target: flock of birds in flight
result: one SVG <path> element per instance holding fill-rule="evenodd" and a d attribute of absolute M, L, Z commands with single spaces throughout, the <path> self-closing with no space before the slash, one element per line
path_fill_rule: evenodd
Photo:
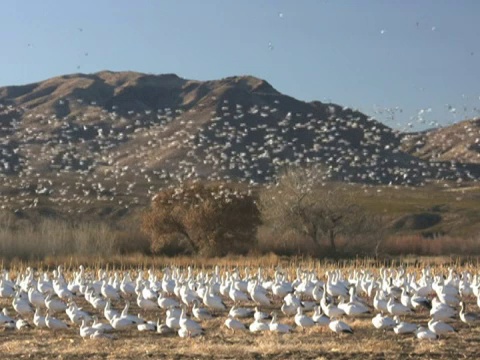
<path fill-rule="evenodd" d="M 2 208 L 21 210 L 34 207 L 46 200 L 60 204 L 70 211 L 78 205 L 87 205 L 101 200 L 127 207 L 146 203 L 161 186 L 176 186 L 186 180 L 239 181 L 254 186 L 263 183 L 274 183 L 278 174 L 287 166 L 310 165 L 321 165 L 330 177 L 353 183 L 393 185 L 420 185 L 433 181 L 477 181 L 480 174 L 473 173 L 461 163 L 416 158 L 402 151 L 402 134 L 351 109 L 325 103 L 320 107 L 310 106 L 310 112 L 288 111 L 288 107 L 282 103 L 284 96 L 277 93 L 266 97 L 267 104 L 262 105 L 234 102 L 212 96 L 204 101 L 218 104 L 209 116 L 202 111 L 207 105 L 202 102 L 192 109 L 181 108 L 169 108 L 130 110 L 114 105 L 107 109 L 96 102 L 70 97 L 57 101 L 56 111 L 61 113 L 65 107 L 71 111 L 70 115 L 63 117 L 53 113 L 39 113 L 10 104 L 0 104 L 0 117 L 10 121 L 3 121 L 0 130 L 0 173 L 3 189 L 0 199 Z M 479 133 L 474 122 L 468 132 L 469 141 Z M 243 77 L 220 80 L 219 84 L 242 81 Z M 444 139 L 443 143 L 447 148 L 451 139 Z M 199 122 L 197 116 L 209 120 Z"/>
<path fill-rule="evenodd" d="M 292 165 L 319 164 L 327 167 L 328 176 L 348 182 L 368 184 L 399 185 L 421 185 L 434 181 L 478 181 L 480 173 L 473 173 L 461 164 L 413 157 L 403 153 L 400 133 L 378 123 L 372 123 L 349 109 L 329 105 L 324 113 L 288 111 L 278 99 L 267 100 L 262 106 L 211 98 L 219 103 L 210 115 L 210 120 L 200 125 L 195 119 L 196 111 L 202 112 L 202 103 L 196 110 L 179 107 L 170 107 L 139 109 L 122 109 L 121 105 L 99 106 L 95 100 L 72 97 L 59 100 L 55 106 L 56 112 L 37 112 L 8 103 L 0 104 L 0 177 L 4 185 L 0 197 L 1 208 L 22 211 L 46 203 L 62 204 L 67 212 L 79 211 L 78 205 L 88 205 L 100 201 L 112 202 L 125 207 L 148 204 L 149 199 L 163 186 L 177 186 L 186 180 L 239 181 L 254 186 L 263 183 L 274 183 L 281 169 Z M 411 130 L 416 124 L 438 126 L 436 122 L 427 118 L 432 108 L 422 109 L 407 123 L 405 130 Z M 394 121 L 401 108 L 374 109 L 374 114 Z M 434 24 L 425 25 L 418 20 L 415 24 L 417 29 L 438 30 Z M 158 153 L 158 148 L 167 153 L 175 151 L 183 156 L 170 158 Z M 478 137 L 478 129 L 472 123 L 467 136 Z M 280 21 L 286 20 L 285 12 L 279 11 L 274 13 Z M 76 114 L 60 115 L 67 109 L 80 109 Z M 445 148 L 451 147 L 451 138 L 442 139 Z M 447 104 L 449 113 L 456 115 L 458 109 Z M 388 35 L 388 29 L 381 28 L 380 35 Z M 275 45 L 269 40 L 268 48 L 274 51 Z M 78 34 L 84 34 L 84 27 L 77 27 Z M 51 130 L 44 131 L 45 126 L 51 126 Z M 480 110 L 475 108 L 473 113 L 480 114 Z M 83 56 L 88 56 L 90 52 L 84 51 Z"/>
<path fill-rule="evenodd" d="M 303 332 L 308 328 L 327 328 L 336 333 L 354 334 L 355 330 L 347 323 L 353 319 L 371 319 L 372 326 L 380 331 L 392 331 L 398 335 L 412 334 L 420 339 L 436 340 L 458 331 L 467 331 L 480 323 L 480 315 L 466 310 L 465 301 L 476 299 L 476 306 L 480 307 L 480 278 L 465 270 L 460 274 L 450 267 L 448 274 L 434 273 L 426 266 L 419 275 L 404 269 L 382 268 L 377 275 L 368 270 L 355 270 L 345 273 L 338 269 L 327 271 L 323 280 L 315 272 L 296 268 L 296 278 L 291 278 L 278 267 L 270 278 L 261 267 L 254 274 L 246 267 L 243 277 L 237 267 L 231 271 L 217 267 L 211 272 L 201 271 L 195 274 L 192 269 L 166 268 L 159 279 L 154 270 L 140 271 L 133 279 L 130 271 L 109 273 L 99 269 L 97 275 L 81 267 L 69 277 L 60 266 L 51 273 L 36 273 L 29 267 L 11 280 L 8 272 L 3 270 L 0 279 L 0 300 L 11 302 L 0 314 L 0 323 L 5 330 L 26 331 L 32 328 L 49 329 L 55 332 L 76 331 L 84 338 L 113 338 L 121 335 L 123 330 L 147 331 L 189 337 L 206 335 L 215 328 L 210 326 L 209 321 L 216 318 L 225 319 L 224 326 L 232 332 L 273 332 L 278 333 Z M 129 313 L 131 302 L 140 312 L 137 316 Z M 460 328 L 460 322 L 467 325 Z"/>

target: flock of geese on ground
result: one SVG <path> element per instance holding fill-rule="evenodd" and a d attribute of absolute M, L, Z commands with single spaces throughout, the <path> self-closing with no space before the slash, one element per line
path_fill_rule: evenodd
<path fill-rule="evenodd" d="M 315 271 L 296 269 L 296 278 L 292 279 L 279 267 L 270 278 L 260 266 L 255 273 L 246 268 L 243 276 L 238 268 L 223 271 L 217 266 L 211 272 L 205 271 L 194 272 L 192 268 L 166 267 L 159 278 L 154 270 L 141 271 L 135 276 L 129 271 L 108 273 L 104 270 L 89 272 L 81 265 L 79 270 L 67 274 L 60 266 L 51 275 L 47 272 L 37 273 L 29 267 L 12 280 L 8 271 L 3 270 L 0 276 L 0 301 L 11 304 L 0 313 L 0 323 L 5 330 L 22 331 L 34 327 L 60 332 L 75 328 L 83 338 L 113 338 L 116 332 L 131 329 L 190 337 L 208 334 L 208 321 L 216 317 L 226 317 L 224 324 L 233 333 L 240 331 L 287 333 L 315 327 L 327 327 L 335 333 L 355 333 L 348 322 L 356 318 L 371 318 L 372 325 L 379 330 L 391 330 L 396 334 L 414 334 L 417 338 L 434 340 L 456 331 L 458 320 L 471 326 L 480 322 L 480 315 L 466 311 L 465 299 L 475 299 L 480 308 L 480 277 L 467 271 L 460 273 L 450 267 L 448 274 L 435 274 L 428 266 L 417 275 L 402 268 L 395 269 L 381 268 L 378 275 L 369 270 L 352 270 L 346 273 L 338 269 L 327 271 L 321 280 Z M 424 314 L 430 318 L 427 324 L 421 324 L 414 313 Z M 137 316 L 129 313 L 131 302 L 135 302 L 140 312 Z M 161 314 L 165 321 L 146 319 Z M 288 324 L 288 317 L 294 317 L 295 327 Z M 84 301 L 88 311 L 78 306 L 79 301 Z M 279 320 L 280 312 L 286 317 Z M 225 303 L 234 304 L 229 308 Z"/>

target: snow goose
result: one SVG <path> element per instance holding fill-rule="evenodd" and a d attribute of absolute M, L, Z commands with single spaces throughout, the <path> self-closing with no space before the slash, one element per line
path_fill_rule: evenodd
<path fill-rule="evenodd" d="M 108 299 L 105 307 L 103 312 L 105 317 L 108 321 L 112 321 L 113 319 L 114 318 L 119 316 L 119 312 L 112 308 L 110 299 Z M 128 308 L 126 304 L 127 310 L 128 312 Z"/>
<path fill-rule="evenodd" d="M 127 317 L 115 316 L 110 322 L 111 326 L 116 330 L 122 330 L 129 329 L 137 325 L 137 322 Z"/>
<path fill-rule="evenodd" d="M 400 303 L 406 307 L 411 308 L 413 308 L 411 297 L 407 292 L 406 287 L 402 288 L 402 292 L 400 298 Z"/>
<path fill-rule="evenodd" d="M 185 307 L 183 307 L 182 310 L 179 321 L 180 329 L 187 333 L 190 338 L 193 334 L 203 334 L 204 330 L 199 323 L 195 322 L 194 320 L 190 319 L 187 317 Z"/>
<path fill-rule="evenodd" d="M 289 325 L 280 323 L 279 324 L 277 320 L 277 316 L 276 312 L 273 312 L 272 315 L 272 319 L 269 326 L 269 330 L 272 332 L 283 333 L 288 333 L 292 331 L 292 329 Z"/>
<path fill-rule="evenodd" d="M 122 312 L 119 317 L 127 319 L 137 324 L 141 324 L 145 322 L 140 316 L 141 315 L 135 316 L 137 315 L 132 315 L 128 314 L 129 307 L 130 305 L 129 301 L 126 301 L 126 303 L 124 309 L 123 308 Z M 116 317 L 118 317 L 118 315 L 113 316 Z"/>
<path fill-rule="evenodd" d="M 105 281 L 103 281 L 101 288 L 101 293 L 106 299 L 113 300 L 119 300 L 120 298 L 120 296 L 115 288 L 111 285 L 110 285 Z"/>
<path fill-rule="evenodd" d="M 52 294 L 49 294 L 45 299 L 45 304 L 48 310 L 52 312 L 52 313 L 61 312 L 65 311 L 67 309 L 67 305 L 61 300 L 57 298 L 54 298 Z"/>
<path fill-rule="evenodd" d="M 336 333 L 348 333 L 353 334 L 353 330 L 352 329 L 349 325 L 342 321 L 338 320 L 333 320 L 335 321 L 331 321 L 329 325 L 330 330 L 331 330 Z"/>
<path fill-rule="evenodd" d="M 180 297 L 183 303 L 188 306 L 192 305 L 194 302 L 200 299 L 198 295 L 195 291 L 191 289 L 189 284 L 185 284 L 181 286 L 180 291 Z"/>
<path fill-rule="evenodd" d="M 138 291 L 137 294 L 137 304 L 140 309 L 147 311 L 154 310 L 158 309 L 157 303 L 149 299 L 144 298 L 143 293 L 140 291 Z"/>
<path fill-rule="evenodd" d="M 172 307 L 176 307 L 180 306 L 179 302 L 176 300 L 172 298 L 168 297 L 167 298 L 161 290 L 159 293 L 159 295 L 157 301 L 159 307 L 165 310 Z"/>
<path fill-rule="evenodd" d="M 54 291 L 60 299 L 67 300 L 71 299 L 74 295 L 68 288 L 67 284 L 65 283 L 63 279 L 56 279 L 52 281 Z"/>
<path fill-rule="evenodd" d="M 428 326 L 429 330 L 440 336 L 443 335 L 453 332 L 457 331 L 450 325 L 442 321 L 432 319 L 428 322 Z"/>
<path fill-rule="evenodd" d="M 94 309 L 103 311 L 107 303 L 107 302 L 103 297 L 96 295 L 93 289 L 89 290 L 88 289 L 86 293 L 85 294 L 85 299 L 92 305 Z"/>
<path fill-rule="evenodd" d="M 166 325 L 171 329 L 176 330 L 180 329 L 180 323 L 179 325 L 180 320 L 180 316 L 181 312 L 175 311 L 175 308 L 171 308 L 166 311 Z"/>
<path fill-rule="evenodd" d="M 266 296 L 266 291 L 263 287 L 259 285 L 257 280 L 255 280 L 250 292 L 249 292 L 252 299 L 255 303 L 261 306 L 270 306 L 271 304 L 270 299 Z"/>
<path fill-rule="evenodd" d="M 212 291 L 211 287 L 207 286 L 207 288 L 205 294 L 203 298 L 203 302 L 207 307 L 212 309 L 214 310 L 218 310 L 222 311 L 226 310 L 226 306 L 223 302 L 221 298 L 218 296 L 213 294 Z"/>
<path fill-rule="evenodd" d="M 60 330 L 68 329 L 69 327 L 69 325 L 62 321 L 58 319 L 51 316 L 49 311 L 48 310 L 45 319 L 46 324 L 48 328 L 55 331 Z"/>
<path fill-rule="evenodd" d="M 471 324 L 477 323 L 480 321 L 480 317 L 478 314 L 470 312 L 464 312 L 466 311 L 466 307 L 464 301 L 460 302 L 461 309 L 459 314 L 461 321 L 465 323 L 470 325 Z"/>
<path fill-rule="evenodd" d="M 455 307 L 459 306 L 460 301 L 459 297 L 455 294 L 444 293 L 442 292 L 437 292 L 437 296 L 441 303 L 448 305 L 452 307 Z"/>
<path fill-rule="evenodd" d="M 380 290 L 376 291 L 373 301 L 373 305 L 376 310 L 382 312 L 382 313 L 387 312 L 388 312 L 387 303 L 388 303 L 386 299 L 385 298 L 383 290 Z"/>
<path fill-rule="evenodd" d="M 331 319 L 341 316 L 345 314 L 344 310 L 335 305 L 335 304 L 327 299 L 327 294 L 325 290 L 324 293 L 323 297 L 321 301 L 321 306 L 323 313 L 329 317 Z"/>
<path fill-rule="evenodd" d="M 327 272 L 326 292 L 331 296 L 336 297 L 341 297 L 339 296 L 346 298 L 349 296 L 349 290 L 347 286 L 343 282 L 332 279 L 331 272 Z"/>
<path fill-rule="evenodd" d="M 157 297 L 158 297 L 157 293 L 151 288 L 151 284 L 148 280 L 144 282 L 144 286 L 142 290 L 142 296 L 146 299 L 153 301 L 157 301 Z"/>
<path fill-rule="evenodd" d="M 314 320 L 310 317 L 304 314 L 303 315 L 303 311 L 302 307 L 298 307 L 297 312 L 294 319 L 296 325 L 302 328 L 302 331 L 305 331 L 305 328 L 314 326 L 315 324 Z"/>
<path fill-rule="evenodd" d="M 120 291 L 124 294 L 128 296 L 137 294 L 135 292 L 135 285 L 130 276 L 130 274 L 131 273 L 127 272 L 122 280 L 120 284 Z"/>
<path fill-rule="evenodd" d="M 249 300 L 248 296 L 242 291 L 236 288 L 238 282 L 234 282 L 230 288 L 229 292 L 229 296 L 235 304 L 239 302 L 248 302 Z"/>
<path fill-rule="evenodd" d="M 50 293 L 54 292 L 53 285 L 52 281 L 49 278 L 47 273 L 43 273 L 43 274 L 42 278 L 41 276 L 37 283 L 37 289 L 40 293 L 44 294 L 46 293 Z"/>
<path fill-rule="evenodd" d="M 356 316 L 367 313 L 370 313 L 370 309 L 365 305 L 364 304 L 354 300 L 354 292 L 352 292 L 350 296 L 350 301 L 343 306 L 342 310 L 349 316 Z"/>
<path fill-rule="evenodd" d="M 263 322 L 265 320 L 271 320 L 271 315 L 268 314 L 264 312 L 260 311 L 258 307 L 255 307 L 255 311 L 253 315 L 254 316 L 254 320 L 257 321 Z"/>
<path fill-rule="evenodd" d="M 225 321 L 225 326 L 231 330 L 234 334 L 236 330 L 245 331 L 247 330 L 246 326 L 241 322 L 233 317 L 230 313 Z"/>
<path fill-rule="evenodd" d="M 246 318 L 251 317 L 254 313 L 254 311 L 250 309 L 246 308 L 238 307 L 234 305 L 233 305 L 228 314 L 234 318 Z"/>
<path fill-rule="evenodd" d="M 287 316 L 295 315 L 297 311 L 298 306 L 294 304 L 288 304 L 284 301 L 281 307 L 281 312 Z"/>
<path fill-rule="evenodd" d="M 92 323 L 91 327 L 99 331 L 100 332 L 110 332 L 114 330 L 114 329 L 110 324 L 99 322 L 97 317 L 95 316 L 93 316 L 93 325 Z"/>
<path fill-rule="evenodd" d="M 322 299 L 323 295 L 323 285 L 321 282 L 317 282 L 313 288 L 312 291 L 312 296 L 314 300 L 318 302 Z"/>
<path fill-rule="evenodd" d="M 387 309 L 390 314 L 395 315 L 404 316 L 412 313 L 412 310 L 408 307 L 407 307 L 400 303 L 395 302 L 394 298 L 392 295 L 387 303 Z"/>
<path fill-rule="evenodd" d="M 22 316 L 26 316 L 34 312 L 33 311 L 33 310 L 29 303 L 27 299 L 22 298 L 20 292 L 17 292 L 13 300 L 12 304 L 15 311 Z"/>
<path fill-rule="evenodd" d="M 88 326 L 86 320 L 82 320 L 82 323 L 80 327 L 80 336 L 83 338 L 90 338 L 90 336 L 96 332 L 101 332 L 101 330 L 93 328 L 92 326 Z"/>
<path fill-rule="evenodd" d="M 76 303 L 72 301 L 66 310 L 67 315 L 73 324 L 74 323 L 80 325 L 82 320 L 84 319 L 88 321 L 92 320 L 90 314 L 84 311 L 76 305 Z"/>
<path fill-rule="evenodd" d="M 391 329 L 397 324 L 395 320 L 390 317 L 386 316 L 381 316 L 383 315 L 379 313 L 373 318 L 372 319 L 372 323 L 375 328 L 378 329 L 384 330 Z"/>
<path fill-rule="evenodd" d="M 38 307 L 43 308 L 46 306 L 45 303 L 45 298 L 42 293 L 41 293 L 33 287 L 29 287 L 31 288 L 28 291 L 28 297 L 29 301 L 33 306 L 37 308 Z"/>
<path fill-rule="evenodd" d="M 5 308 L 4 307 L 1 313 L 0 311 L 0 325 L 3 324 L 10 323 L 14 322 L 14 319 L 10 317 L 7 309 Z"/>
<path fill-rule="evenodd" d="M 323 314 L 320 306 L 316 306 L 315 309 L 312 319 L 315 323 L 322 326 L 326 326 L 329 325 L 330 321 L 330 318 L 324 314 Z"/>
<path fill-rule="evenodd" d="M 420 294 L 414 293 L 410 299 L 413 309 L 416 310 L 422 307 L 424 307 L 430 310 L 432 307 L 431 302 L 425 297 L 418 295 Z"/>
<path fill-rule="evenodd" d="M 164 335 L 169 334 L 173 332 L 173 329 L 172 329 L 165 324 L 162 324 L 160 321 L 160 319 L 157 319 L 157 333 Z"/>
<path fill-rule="evenodd" d="M 252 333 L 258 332 L 271 330 L 269 324 L 258 320 L 256 320 L 250 324 L 249 327 L 250 332 L 254 332 Z"/>
<path fill-rule="evenodd" d="M 432 302 L 432 307 L 430 311 L 430 316 L 435 320 L 439 320 L 446 321 L 455 318 L 456 314 L 456 313 L 455 309 L 454 309 L 448 305 L 441 303 L 437 300 L 437 302 L 435 297 Z"/>
<path fill-rule="evenodd" d="M 0 298 L 6 298 L 11 297 L 15 294 L 15 290 L 13 284 L 11 285 L 5 281 L 6 280 L 0 278 Z"/>
<path fill-rule="evenodd" d="M 146 322 L 141 324 L 138 324 L 137 327 L 138 331 L 142 332 L 151 331 L 157 331 L 157 322 L 149 321 Z"/>
<path fill-rule="evenodd" d="M 200 308 L 199 302 L 198 300 L 193 303 L 192 313 L 195 318 L 202 321 L 203 320 L 209 320 L 213 318 L 212 314 L 205 308 L 201 307 Z"/>
<path fill-rule="evenodd" d="M 16 329 L 18 330 L 27 329 L 31 328 L 31 325 L 26 320 L 22 319 L 18 319 L 15 324 Z"/>
<path fill-rule="evenodd" d="M 284 298 L 287 294 L 291 293 L 295 290 L 294 289 L 291 283 L 282 281 L 281 283 L 277 278 L 275 282 L 272 285 L 272 293 L 276 296 Z"/>
<path fill-rule="evenodd" d="M 411 323 L 402 321 L 401 322 L 397 315 L 394 319 L 397 323 L 393 329 L 395 334 L 408 334 L 415 333 L 418 327 L 416 324 Z"/>
<path fill-rule="evenodd" d="M 437 334 L 428 329 L 424 327 L 419 327 L 415 332 L 417 338 L 423 340 L 436 340 L 440 337 Z"/>

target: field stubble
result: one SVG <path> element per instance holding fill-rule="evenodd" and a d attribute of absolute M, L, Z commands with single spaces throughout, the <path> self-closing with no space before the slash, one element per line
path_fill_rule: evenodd
<path fill-rule="evenodd" d="M 345 318 L 354 330 L 354 335 L 338 335 L 323 327 L 316 327 L 308 329 L 304 332 L 297 328 L 291 333 L 282 335 L 271 333 L 253 334 L 249 332 L 231 332 L 223 324 L 227 314 L 222 314 L 209 321 L 201 322 L 206 331 L 205 336 L 188 339 L 179 338 L 176 334 L 166 335 L 141 332 L 135 330 L 117 331 L 113 340 L 106 339 L 84 340 L 80 337 L 78 325 L 74 325 L 67 331 L 54 333 L 50 330 L 30 329 L 19 331 L 0 331 L 0 352 L 2 359 L 17 359 L 21 358 L 34 359 L 135 359 L 146 358 L 191 359 L 282 359 L 286 358 L 299 359 L 463 359 L 476 359 L 480 343 L 480 328 L 467 326 L 458 320 L 453 323 L 458 332 L 435 341 L 419 341 L 413 335 L 399 336 L 390 331 L 386 332 L 375 329 L 371 323 L 372 313 L 355 319 Z M 163 310 L 146 312 L 139 309 L 133 299 L 131 303 L 130 314 L 141 313 L 144 318 L 152 320 L 159 318 L 164 322 L 165 314 Z M 407 317 L 408 321 L 426 325 L 429 318 L 427 310 L 422 310 L 411 316 Z M 329 265 L 307 262 L 301 267 L 316 269 L 321 278 Z M 96 313 L 84 299 L 80 299 L 76 302 L 85 310 Z M 6 307 L 13 313 L 10 299 L 0 299 L 0 307 Z M 293 317 L 281 317 L 280 321 L 291 325 L 295 328 Z M 473 296 L 467 302 L 471 311 L 477 311 Z M 120 309 L 124 306 L 124 299 L 113 303 L 115 308 Z M 272 309 L 262 309 L 267 310 L 279 309 L 281 300 L 277 299 Z M 292 276 L 295 271 L 295 265 L 286 269 Z M 66 314 L 61 314 L 59 318 L 67 320 Z M 71 273 L 67 271 L 66 278 L 70 277 Z M 230 264 L 233 268 L 239 262 Z M 470 272 L 476 267 L 469 266 Z M 243 322 L 249 325 L 251 320 Z M 15 277 L 15 269 L 11 273 Z"/>

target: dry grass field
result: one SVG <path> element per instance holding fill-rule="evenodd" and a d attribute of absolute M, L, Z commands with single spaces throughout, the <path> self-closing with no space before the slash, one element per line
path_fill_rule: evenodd
<path fill-rule="evenodd" d="M 174 334 L 168 335 L 140 332 L 136 330 L 116 331 L 113 339 L 84 340 L 80 337 L 78 325 L 72 325 L 69 330 L 56 333 L 50 330 L 30 329 L 18 331 L 0 331 L 0 359 L 142 359 L 146 358 L 189 359 L 374 359 L 476 359 L 480 346 L 480 327 L 469 327 L 458 320 L 452 323 L 458 332 L 433 341 L 418 340 L 412 335 L 396 335 L 392 331 L 384 332 L 373 327 L 371 322 L 374 312 L 372 308 L 372 314 L 367 314 L 355 319 L 344 318 L 354 329 L 354 335 L 338 335 L 321 326 L 308 329 L 304 332 L 296 328 L 292 317 L 281 316 L 280 322 L 292 325 L 294 329 L 293 333 L 281 335 L 268 332 L 256 334 L 248 332 L 232 332 L 223 325 L 227 314 L 220 314 L 212 320 L 201 322 L 206 331 L 205 336 L 183 339 Z M 288 261 L 273 257 L 258 259 L 245 258 L 225 259 L 217 261 L 223 270 L 249 266 L 252 273 L 257 269 L 253 266 L 262 265 L 266 273 L 271 273 L 276 265 L 280 264 L 287 273 L 293 275 L 297 266 L 315 271 L 322 280 L 326 270 L 336 267 L 342 267 L 345 274 L 354 269 L 368 269 L 377 272 L 379 268 L 365 262 L 339 264 L 305 260 Z M 124 259 L 109 267 L 108 271 L 131 269 L 134 276 L 139 268 L 154 268 L 160 279 L 162 266 L 173 264 L 184 267 L 188 264 L 189 258 L 175 259 L 155 259 L 134 265 L 134 259 Z M 129 313 L 135 314 L 140 313 L 148 320 L 165 319 L 164 310 L 143 312 L 132 301 Z M 445 263 L 445 259 L 434 259 L 429 261 L 435 274 L 446 273 L 448 267 L 458 264 Z M 190 259 L 196 271 L 202 270 L 211 271 L 215 258 L 206 261 Z M 426 309 L 406 318 L 415 323 L 426 325 L 429 316 Z M 418 272 L 425 262 L 421 259 L 404 259 L 408 270 Z M 477 264 L 468 263 L 458 266 L 457 270 L 468 270 L 474 274 L 478 272 Z M 13 279 L 19 270 L 23 270 L 26 264 L 10 263 L 9 267 Z M 96 312 L 82 297 L 76 302 L 87 311 Z M 78 259 L 64 265 L 71 268 L 65 274 L 67 279 L 78 264 Z M 6 307 L 13 313 L 11 299 L 0 299 L 0 307 Z M 470 311 L 478 312 L 476 298 L 467 299 Z M 32 263 L 32 267 L 47 269 L 52 264 Z M 112 303 L 117 310 L 123 308 L 124 300 Z M 280 307 L 280 300 L 276 299 L 272 309 Z M 100 263 L 92 266 L 89 271 L 96 270 Z M 59 318 L 67 320 L 66 314 L 61 314 Z M 251 319 L 243 322 L 249 324 Z"/>

